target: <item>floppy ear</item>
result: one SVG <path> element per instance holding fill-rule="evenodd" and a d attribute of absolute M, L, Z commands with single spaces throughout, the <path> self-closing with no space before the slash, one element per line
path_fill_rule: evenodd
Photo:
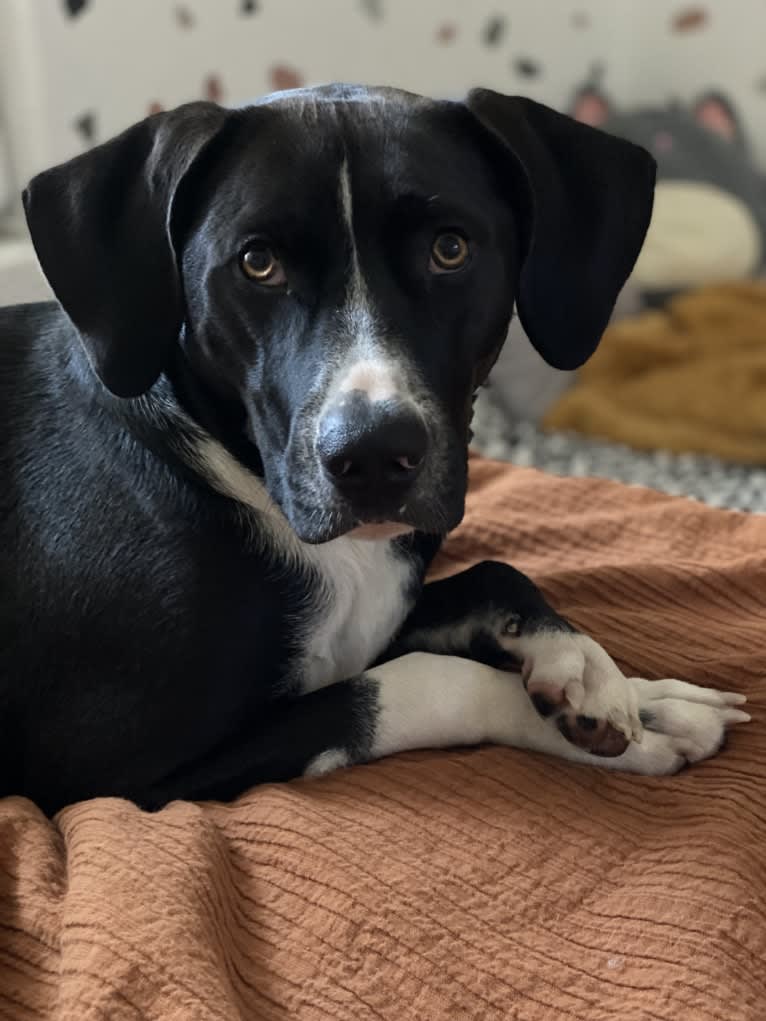
<path fill-rule="evenodd" d="M 505 176 L 509 191 L 520 183 L 528 218 L 524 228 L 517 304 L 521 322 L 535 348 L 550 365 L 567 371 L 579 367 L 593 353 L 609 320 L 615 301 L 639 254 L 651 217 L 655 171 L 654 159 L 642 148 L 587 126 L 528 99 L 504 96 L 489 90 L 479 89 L 471 91 L 465 104 L 500 146 L 495 148 L 497 167 Z"/>
<path fill-rule="evenodd" d="M 183 318 L 183 296 L 173 243 L 174 212 L 179 189 L 191 166 L 219 131 L 230 114 L 211 103 L 194 103 L 145 119 L 112 140 L 33 178 L 23 195 L 26 217 L 38 259 L 56 297 L 80 334 L 91 365 L 106 387 L 119 397 L 135 397 L 147 391 L 160 375 L 173 342 L 177 339 Z"/>

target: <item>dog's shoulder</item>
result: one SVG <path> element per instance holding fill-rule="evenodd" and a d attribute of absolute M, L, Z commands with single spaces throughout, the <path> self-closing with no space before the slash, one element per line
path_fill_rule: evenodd
<path fill-rule="evenodd" d="M 39 336 L 43 331 L 65 320 L 65 315 L 56 301 L 46 301 L 0 306 L 0 333 L 5 341 L 12 341 L 14 337 L 19 338 Z"/>
<path fill-rule="evenodd" d="M 35 441 L 37 427 L 52 433 L 59 417 L 70 423 L 73 403 L 66 384 L 67 371 L 74 359 L 83 358 L 75 331 L 62 309 L 53 301 L 0 307 L 0 421 L 3 427 L 0 431 L 0 442 L 11 443 L 18 449 L 26 436 Z"/>
<path fill-rule="evenodd" d="M 52 302 L 0 306 L 0 393 L 3 397 L 0 412 L 5 412 L 4 418 L 9 418 L 8 409 L 15 393 L 19 395 L 19 404 L 23 407 L 26 388 L 35 385 L 36 379 L 52 369 L 50 352 L 67 332 L 66 317 L 57 304 Z"/>

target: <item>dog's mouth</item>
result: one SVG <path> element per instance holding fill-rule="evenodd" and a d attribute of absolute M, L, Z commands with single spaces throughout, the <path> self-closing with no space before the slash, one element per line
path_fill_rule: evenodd
<path fill-rule="evenodd" d="M 350 538 L 372 541 L 389 540 L 409 534 L 415 530 L 414 526 L 398 522 L 381 521 L 381 522 L 360 523 L 345 534 Z"/>
<path fill-rule="evenodd" d="M 444 535 L 458 524 L 462 517 L 464 500 L 455 493 L 445 500 L 436 498 L 413 500 L 399 509 L 361 509 L 350 506 L 343 501 L 331 499 L 298 507 L 295 502 L 285 514 L 291 526 L 301 541 L 313 545 L 323 544 L 343 536 L 353 539 L 372 541 L 392 540 L 416 532 L 439 535 Z"/>
<path fill-rule="evenodd" d="M 415 531 L 430 530 L 430 517 L 417 518 L 381 513 L 358 514 L 342 506 L 335 505 L 316 508 L 308 513 L 290 514 L 287 518 L 300 541 L 313 545 L 319 545 L 341 537 L 367 541 L 387 541 L 409 534 Z"/>

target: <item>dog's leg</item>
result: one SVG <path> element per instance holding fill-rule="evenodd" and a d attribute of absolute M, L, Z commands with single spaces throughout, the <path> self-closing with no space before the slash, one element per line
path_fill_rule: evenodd
<path fill-rule="evenodd" d="M 665 774 L 677 771 L 685 762 L 702 759 L 717 752 L 727 726 L 749 718 L 733 706 L 740 697 L 700 689 L 678 682 L 649 683 L 632 679 L 640 709 L 647 713 L 647 729 L 641 742 L 632 742 L 620 756 L 604 759 L 566 740 L 554 720 L 542 718 L 535 710 L 518 676 L 465 658 L 427 653 L 411 653 L 377 666 L 354 679 L 325 687 L 277 706 L 236 743 L 229 744 L 137 800 L 148 808 L 157 808 L 174 798 L 227 800 L 258 783 L 289 779 L 301 775 L 321 775 L 342 766 L 374 760 L 404 750 L 447 747 L 491 742 L 544 752 L 577 762 L 597 764 L 644 774 Z"/>
<path fill-rule="evenodd" d="M 552 720 L 546 720 L 535 711 L 518 677 L 468 659 L 413 652 L 369 670 L 364 677 L 375 693 L 375 707 L 365 757 L 374 759 L 407 749 L 477 744 L 487 742 L 535 750 L 582 763 L 605 765 L 615 769 L 650 775 L 674 773 L 686 763 L 707 758 L 719 749 L 727 726 L 750 719 L 746 714 L 732 707 L 742 701 L 741 696 L 703 689 L 676 681 L 650 682 L 629 678 L 642 713 L 646 713 L 647 727 L 640 742 L 632 741 L 620 755 L 606 758 L 571 743 Z M 359 759 L 342 745 L 327 750 L 307 764 L 304 773 L 318 774 Z"/>
<path fill-rule="evenodd" d="M 458 575 L 426 586 L 420 599 L 388 654 L 396 657 L 414 649 L 464 656 L 498 667 L 519 670 L 530 697 L 541 716 L 552 718 L 562 735 L 574 745 L 599 756 L 621 756 L 632 741 L 641 742 L 645 727 L 662 732 L 667 724 L 680 734 L 685 713 L 691 737 L 696 733 L 700 704 L 721 711 L 745 702 L 744 696 L 719 692 L 673 680 L 654 682 L 626 677 L 598 642 L 579 632 L 553 610 L 535 585 L 525 576 L 507 565 L 486 561 Z M 663 693 L 675 701 L 671 726 L 668 706 L 657 707 Z"/>

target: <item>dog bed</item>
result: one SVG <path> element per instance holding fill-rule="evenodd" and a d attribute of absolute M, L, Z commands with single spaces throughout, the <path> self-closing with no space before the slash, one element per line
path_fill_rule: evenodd
<path fill-rule="evenodd" d="M 256 789 L 229 806 L 176 803 L 151 816 L 120 800 L 100 800 L 67 808 L 49 823 L 30 802 L 13 797 L 0 803 L 0 1017 L 20 1021 L 129 1021 L 250 1021 L 389 1021 L 445 1019 L 748 1021 L 762 1018 L 766 981 L 766 715 L 763 711 L 766 605 L 766 518 L 726 511 L 607 481 L 557 478 L 474 458 L 469 512 L 435 567 L 443 575 L 485 557 L 507 558 L 536 578 L 558 608 L 608 646 L 625 668 L 651 676 L 673 675 L 748 693 L 754 722 L 735 731 L 721 755 L 673 778 L 650 779 L 579 767 L 526 752 L 492 748 L 413 753 L 314 780 Z"/>

